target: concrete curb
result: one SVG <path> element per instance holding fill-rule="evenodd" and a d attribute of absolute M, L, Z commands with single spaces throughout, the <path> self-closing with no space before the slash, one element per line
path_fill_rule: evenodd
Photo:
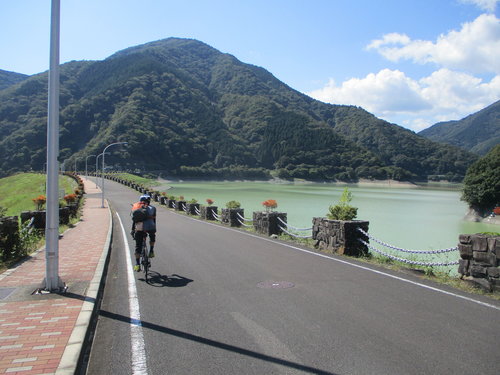
<path fill-rule="evenodd" d="M 72 375 L 76 373 L 77 368 L 81 361 L 84 347 L 90 334 L 89 330 L 92 320 L 96 315 L 98 310 L 100 294 L 102 288 L 104 284 L 103 277 L 106 265 L 109 259 L 113 229 L 113 217 L 108 203 L 106 200 L 109 217 L 109 228 L 107 237 L 104 245 L 102 254 L 97 265 L 96 270 L 87 290 L 83 304 L 80 312 L 57 369 L 54 375 Z"/>

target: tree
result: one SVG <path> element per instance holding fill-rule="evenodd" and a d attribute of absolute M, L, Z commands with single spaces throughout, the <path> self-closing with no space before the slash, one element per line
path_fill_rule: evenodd
<path fill-rule="evenodd" d="M 497 145 L 485 156 L 470 166 L 465 176 L 462 200 L 468 203 L 471 208 L 479 209 L 480 211 L 487 212 L 491 211 L 495 206 L 500 203 L 500 145 Z"/>

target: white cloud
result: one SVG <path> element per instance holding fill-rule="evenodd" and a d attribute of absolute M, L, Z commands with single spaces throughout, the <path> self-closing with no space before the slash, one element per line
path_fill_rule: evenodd
<path fill-rule="evenodd" d="M 417 131 L 441 121 L 452 120 L 457 120 L 475 112 L 500 99 L 500 75 L 495 76 L 490 82 L 484 82 L 479 78 L 468 74 L 447 69 L 441 69 L 422 79 L 415 80 L 407 76 L 402 71 L 385 69 L 375 74 L 372 73 L 363 78 L 354 78 L 337 85 L 332 79 L 323 88 L 307 93 L 313 98 L 333 104 L 357 105 L 362 107 L 379 117 Z"/>
<path fill-rule="evenodd" d="M 437 38 L 435 42 L 423 40 L 413 40 L 405 34 L 393 33 L 384 35 L 382 39 L 373 40 L 366 48 L 370 50 L 375 50 L 390 61 L 396 62 L 403 59 L 412 60 L 419 64 L 435 63 L 442 67 L 453 69 L 459 69 L 470 72 L 483 73 L 500 73 L 500 21 L 494 14 L 483 14 L 471 22 L 463 24 L 459 31 L 453 30 Z"/>
<path fill-rule="evenodd" d="M 466 3 L 475 5 L 479 7 L 481 9 L 485 11 L 494 12 L 496 7 L 496 5 L 500 0 L 461 0 L 462 3 Z"/>

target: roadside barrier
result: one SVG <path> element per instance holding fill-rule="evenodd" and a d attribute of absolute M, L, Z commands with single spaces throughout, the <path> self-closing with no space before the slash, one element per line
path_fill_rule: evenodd
<path fill-rule="evenodd" d="M 280 218 L 278 216 L 278 221 L 284 226 L 279 226 L 282 231 L 291 236 L 297 238 L 312 238 L 312 234 L 310 235 L 302 235 L 290 232 L 290 230 L 297 232 L 312 231 L 312 227 L 308 228 L 298 228 L 291 225 L 285 222 Z"/>
<path fill-rule="evenodd" d="M 245 224 L 245 222 L 253 222 L 253 220 L 252 219 L 248 219 L 244 218 L 241 214 L 237 213 L 238 219 L 238 221 L 242 226 L 247 227 L 252 227 L 252 225 Z"/>
<path fill-rule="evenodd" d="M 394 260 L 404 263 L 413 265 L 426 266 L 445 266 L 458 265 L 460 261 L 446 262 L 429 262 L 415 261 L 395 256 L 379 249 L 371 245 L 363 239 L 358 240 L 371 250 L 377 253 Z M 432 254 L 438 254 L 456 251 L 458 251 L 458 247 L 451 248 L 438 250 L 411 250 L 405 249 L 390 245 L 372 236 L 360 228 L 357 228 L 357 230 L 369 239 L 385 247 L 398 251 L 406 253 L 417 254 L 423 254 L 427 255 Z"/>

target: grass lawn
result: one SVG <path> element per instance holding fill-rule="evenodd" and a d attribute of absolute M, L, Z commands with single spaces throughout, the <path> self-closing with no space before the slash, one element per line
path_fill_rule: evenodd
<path fill-rule="evenodd" d="M 24 211 L 35 210 L 35 205 L 32 200 L 40 195 L 45 195 L 45 190 L 46 178 L 45 174 L 35 173 L 21 173 L 15 175 L 0 179 L 0 207 L 7 209 L 5 216 L 19 216 L 20 212 Z M 59 183 L 60 197 L 62 198 L 64 195 L 73 193 L 78 186 L 75 180 L 66 176 L 59 176 Z"/>

